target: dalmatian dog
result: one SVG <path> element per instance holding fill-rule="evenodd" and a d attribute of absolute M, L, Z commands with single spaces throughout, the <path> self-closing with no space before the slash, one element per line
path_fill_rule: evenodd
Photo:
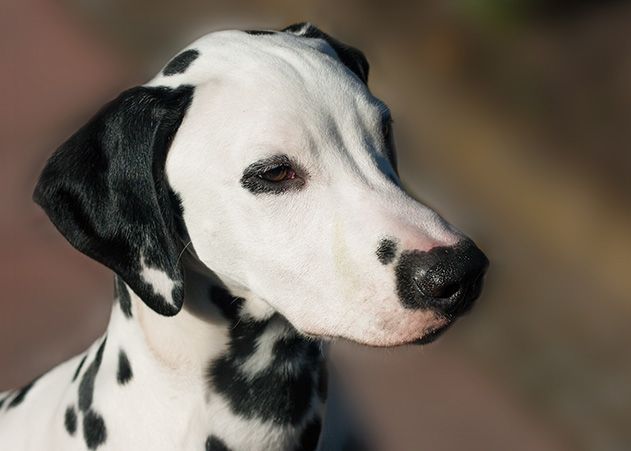
<path fill-rule="evenodd" d="M 369 65 L 361 52 L 336 40 L 310 24 L 297 24 L 280 31 L 219 31 L 202 37 L 176 56 L 147 84 L 129 89 L 107 105 L 55 152 L 44 168 L 33 197 L 72 246 L 115 272 L 115 300 L 107 332 L 87 350 L 16 391 L 0 394 L 0 450 L 36 450 L 191 450 L 198 451 L 351 449 L 356 441 L 340 403 L 327 396 L 327 370 L 321 344 L 337 338 L 380 347 L 430 342 L 467 311 L 479 295 L 488 260 L 472 242 L 433 211 L 404 193 L 397 173 L 390 111 L 367 87 Z"/>

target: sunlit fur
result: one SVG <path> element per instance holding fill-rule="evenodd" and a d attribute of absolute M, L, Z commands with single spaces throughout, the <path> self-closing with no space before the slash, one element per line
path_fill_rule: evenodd
<path fill-rule="evenodd" d="M 194 84 L 196 94 L 170 149 L 166 169 L 169 182 L 183 202 L 185 221 L 197 256 L 235 292 L 283 314 L 300 332 L 321 337 L 343 337 L 371 345 L 386 346 L 413 341 L 441 323 L 432 312 L 404 309 L 397 297 L 392 267 L 384 266 L 374 256 L 381 239 L 388 236 L 397 237 L 400 249 L 428 249 L 455 243 L 461 236 L 434 212 L 409 197 L 392 179 L 396 179 L 381 132 L 383 103 L 372 95 L 365 84 L 330 55 L 325 42 L 282 33 L 266 36 L 252 36 L 238 32 L 228 31 L 208 35 L 190 46 L 202 54 L 182 75 L 156 77 L 148 84 L 152 86 Z M 254 195 L 239 184 L 243 170 L 252 162 L 281 153 L 305 167 L 308 175 L 303 189 L 278 195 Z"/>

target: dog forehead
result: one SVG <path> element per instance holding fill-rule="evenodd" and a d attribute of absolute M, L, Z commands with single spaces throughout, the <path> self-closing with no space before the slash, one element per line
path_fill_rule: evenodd
<path fill-rule="evenodd" d="M 330 161 L 345 160 L 366 158 L 366 140 L 373 140 L 380 129 L 380 121 L 384 111 L 384 104 L 372 95 L 365 84 L 338 59 L 334 50 L 323 39 L 302 37 L 282 32 L 260 35 L 254 35 L 241 31 L 214 32 L 199 39 L 178 53 L 149 84 L 161 86 L 193 85 L 195 89 L 191 105 L 172 146 L 171 154 L 190 155 L 194 148 L 208 159 L 217 155 L 207 149 L 222 148 L 240 149 L 223 156 L 225 163 L 240 167 L 244 162 L 276 153 L 283 153 L 300 158 L 306 164 L 322 160 L 327 153 L 335 156 Z M 178 159 L 171 155 L 168 160 L 172 163 Z M 210 143 L 222 143 L 216 147 Z"/>
<path fill-rule="evenodd" d="M 341 63 L 332 47 L 324 39 L 303 37 L 281 32 L 260 35 L 239 31 L 222 31 L 205 35 L 178 53 L 148 85 L 175 87 L 185 85 L 196 87 L 186 123 L 193 121 L 206 128 L 220 116 L 223 123 L 235 118 L 241 124 L 249 122 L 248 129 L 264 128 L 278 136 L 284 127 L 286 134 L 299 123 L 311 129 L 309 134 L 322 134 L 322 127 L 331 129 L 331 124 L 336 123 L 336 129 L 359 130 L 357 122 L 369 122 L 374 125 L 383 109 L 380 101 L 373 96 L 363 82 Z"/>
<path fill-rule="evenodd" d="M 325 40 L 317 38 L 308 38 L 282 32 L 259 35 L 237 30 L 230 30 L 210 33 L 201 37 L 175 55 L 166 65 L 146 86 L 162 86 L 176 88 L 183 85 L 196 86 L 227 76 L 236 79 L 253 82 L 258 80 L 270 82 L 274 80 L 286 82 L 292 78 L 307 81 L 325 73 L 344 71 L 334 49 Z"/>

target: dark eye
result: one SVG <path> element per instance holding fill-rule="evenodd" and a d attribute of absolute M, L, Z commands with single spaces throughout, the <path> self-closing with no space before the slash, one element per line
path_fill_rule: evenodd
<path fill-rule="evenodd" d="M 279 183 L 287 180 L 291 180 L 296 178 L 296 174 L 294 170 L 288 165 L 284 164 L 273 168 L 266 171 L 257 176 L 267 181 L 275 183 Z"/>
<path fill-rule="evenodd" d="M 292 161 L 285 155 L 281 154 L 266 158 L 255 162 L 249 165 L 244 171 L 241 181 L 242 186 L 254 194 L 260 194 L 264 193 L 273 194 L 280 194 L 292 190 L 298 190 L 304 186 L 307 175 L 306 171 L 298 164 Z"/>

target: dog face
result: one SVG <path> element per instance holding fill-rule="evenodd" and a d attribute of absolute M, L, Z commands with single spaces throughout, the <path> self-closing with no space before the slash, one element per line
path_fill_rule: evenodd
<path fill-rule="evenodd" d="M 411 198 L 399 187 L 389 109 L 369 92 L 367 85 L 368 65 L 361 52 L 340 43 L 310 25 L 300 24 L 279 32 L 220 32 L 205 36 L 174 58 L 154 80 L 121 96 L 57 152 L 43 173 L 35 197 L 74 246 L 114 269 L 147 304 L 160 313 L 174 315 L 182 305 L 183 285 L 179 257 L 186 247 L 236 295 L 247 298 L 246 306 L 255 317 L 280 312 L 302 333 L 320 337 L 343 337 L 367 344 L 385 346 L 430 339 L 468 309 L 480 290 L 487 259 L 472 243 L 431 210 Z M 82 173 L 69 175 L 71 166 Z"/>

